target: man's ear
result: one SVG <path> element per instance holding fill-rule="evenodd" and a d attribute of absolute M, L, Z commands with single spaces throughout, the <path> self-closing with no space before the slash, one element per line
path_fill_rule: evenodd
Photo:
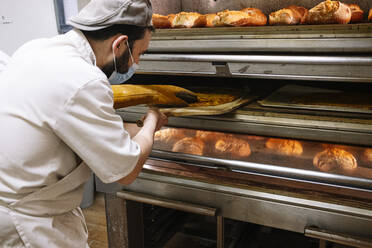
<path fill-rule="evenodd" d="M 128 36 L 124 35 L 122 35 L 118 36 L 114 41 L 113 40 L 112 47 L 114 54 L 118 54 L 119 53 L 118 51 L 120 50 L 121 46 L 125 45 L 125 47 L 127 43 L 125 42 L 128 40 Z"/>

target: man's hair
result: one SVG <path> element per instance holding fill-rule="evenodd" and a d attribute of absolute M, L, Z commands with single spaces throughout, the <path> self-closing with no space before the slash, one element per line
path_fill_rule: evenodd
<path fill-rule="evenodd" d="M 115 35 L 120 34 L 126 35 L 128 36 L 128 40 L 131 50 L 133 47 L 133 45 L 136 40 L 141 40 L 144 36 L 146 31 L 150 31 L 153 32 L 154 30 L 153 26 L 147 27 L 143 27 L 132 25 L 121 24 L 117 24 L 100 30 L 92 31 L 87 31 L 81 30 L 87 38 L 98 41 L 102 41 L 107 39 Z"/>

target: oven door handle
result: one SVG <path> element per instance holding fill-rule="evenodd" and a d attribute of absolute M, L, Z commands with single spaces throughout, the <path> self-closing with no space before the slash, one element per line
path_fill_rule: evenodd
<path fill-rule="evenodd" d="M 137 193 L 125 191 L 120 191 L 116 193 L 117 197 L 127 200 L 129 200 L 157 206 L 173 209 L 191 213 L 203 215 L 216 217 L 217 213 L 217 209 L 215 208 L 200 205 L 179 201 L 161 198 L 154 196 L 141 193 Z"/>
<path fill-rule="evenodd" d="M 338 233 L 320 229 L 316 227 L 307 227 L 304 232 L 305 236 L 322 240 L 330 241 L 336 243 L 340 244 L 345 245 L 362 248 L 371 248 L 372 246 L 372 240 L 355 236 L 343 234 Z"/>

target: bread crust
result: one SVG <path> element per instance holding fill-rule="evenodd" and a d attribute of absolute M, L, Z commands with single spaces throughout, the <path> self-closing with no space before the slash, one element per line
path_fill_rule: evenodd
<path fill-rule="evenodd" d="M 196 131 L 195 137 L 205 142 L 214 143 L 219 139 L 224 139 L 230 136 L 228 135 L 230 134 L 226 134 L 221 132 L 217 132 L 207 131 L 200 130 Z"/>
<path fill-rule="evenodd" d="M 206 27 L 214 27 L 214 23 L 217 23 L 219 20 L 219 16 L 215 13 L 210 13 L 212 14 L 207 14 L 205 15 L 206 19 Z"/>
<path fill-rule="evenodd" d="M 316 154 L 313 160 L 313 165 L 321 171 L 326 172 L 334 171 L 335 170 L 339 170 L 339 169 L 345 172 L 353 172 L 357 167 L 357 162 L 354 156 L 350 153 L 345 150 L 335 147 L 333 148 L 328 148 L 323 151 Z"/>
<path fill-rule="evenodd" d="M 283 139 L 272 138 L 268 139 L 265 145 L 267 149 L 273 150 L 280 154 L 291 156 L 299 156 L 303 153 L 303 149 L 302 145 L 299 141 L 295 140 Z"/>
<path fill-rule="evenodd" d="M 215 144 L 215 148 L 216 152 L 225 154 L 227 153 L 231 154 L 232 157 L 246 157 L 250 156 L 251 152 L 250 146 L 249 143 L 244 140 L 232 137 L 229 138 L 216 140 L 218 141 Z"/>
<path fill-rule="evenodd" d="M 327 0 L 322 2 L 313 8 L 309 10 L 306 22 L 309 24 L 346 24 L 350 22 L 351 18 L 351 9 L 347 5 L 342 3 L 338 1 Z"/>
<path fill-rule="evenodd" d="M 153 14 L 152 17 L 152 21 L 154 28 L 163 29 L 171 28 L 171 21 L 170 21 L 168 16 L 166 16 L 158 14 Z"/>
<path fill-rule="evenodd" d="M 245 8 L 241 10 L 240 11 L 244 12 L 250 16 L 250 20 L 251 22 L 250 26 L 263 26 L 267 24 L 267 17 L 260 9 L 254 8 Z"/>
<path fill-rule="evenodd" d="M 233 26 L 237 27 L 246 26 L 256 26 L 260 24 L 261 23 L 257 22 L 256 16 L 252 15 L 253 11 L 250 11 L 251 14 L 241 11 L 235 11 L 225 10 L 221 12 L 216 13 L 218 14 L 216 15 L 220 18 L 215 20 L 214 25 L 215 26 Z"/>
<path fill-rule="evenodd" d="M 167 129 L 162 129 L 156 132 L 154 136 L 154 141 L 156 141 L 165 144 L 172 144 L 181 139 L 185 137 L 185 132 L 182 130 L 174 128 L 165 128 Z"/>
<path fill-rule="evenodd" d="M 351 20 L 350 22 L 354 23 L 361 22 L 363 19 L 364 12 L 360 7 L 359 5 L 355 4 L 347 4 L 347 5 L 351 10 Z"/>
<path fill-rule="evenodd" d="M 308 10 L 305 8 L 300 6 L 292 5 L 287 7 L 271 13 L 269 16 L 269 24 L 272 25 L 288 25 L 305 24 L 308 13 Z"/>
<path fill-rule="evenodd" d="M 362 156 L 362 162 L 367 166 L 372 168 L 372 148 L 366 148 L 363 153 Z"/>
<path fill-rule="evenodd" d="M 190 28 L 201 27 L 205 27 L 207 23 L 206 16 L 195 12 L 181 12 L 177 14 L 176 14 L 173 19 L 171 23 L 172 28 Z"/>
<path fill-rule="evenodd" d="M 172 151 L 175 152 L 185 153 L 189 154 L 198 155 L 203 155 L 203 152 L 205 145 L 203 141 L 195 137 L 186 137 L 176 142 L 173 146 Z"/>

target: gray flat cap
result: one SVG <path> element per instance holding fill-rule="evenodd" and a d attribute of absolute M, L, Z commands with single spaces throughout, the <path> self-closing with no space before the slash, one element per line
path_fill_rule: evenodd
<path fill-rule="evenodd" d="M 88 31 L 93 31 L 103 29 L 116 24 L 123 24 L 134 25 L 144 27 L 152 26 L 152 6 L 150 0 L 91 0 L 79 13 L 79 14 L 71 18 L 68 22 L 68 24 L 78 29 Z"/>

